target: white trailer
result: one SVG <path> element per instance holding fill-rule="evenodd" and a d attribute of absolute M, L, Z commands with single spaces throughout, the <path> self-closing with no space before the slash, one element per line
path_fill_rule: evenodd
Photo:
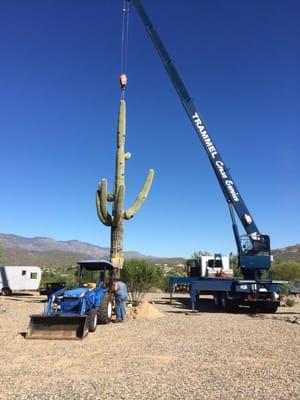
<path fill-rule="evenodd" d="M 39 290 L 40 280 L 41 282 L 42 271 L 40 267 L 36 266 L 2 266 L 0 269 L 0 290 L 3 295 L 11 295 L 13 291 Z"/>

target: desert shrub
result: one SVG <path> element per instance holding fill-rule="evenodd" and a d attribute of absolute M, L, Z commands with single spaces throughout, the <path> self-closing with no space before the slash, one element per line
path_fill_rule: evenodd
<path fill-rule="evenodd" d="M 47 283 L 54 283 L 64 281 L 60 274 L 50 271 L 51 272 L 45 271 L 43 271 L 40 286 L 42 287 Z"/>
<path fill-rule="evenodd" d="M 43 270 L 40 286 L 40 287 L 44 287 L 46 283 L 66 282 L 67 287 L 73 287 L 76 285 L 77 269 L 69 266 L 61 267 L 49 267 Z"/>
<path fill-rule="evenodd" d="M 181 275 L 173 274 L 167 274 L 163 276 L 160 284 L 159 288 L 164 291 L 167 292 L 169 288 L 169 280 L 170 276 L 179 276 Z"/>
<path fill-rule="evenodd" d="M 284 280 L 291 281 L 300 281 L 300 263 L 295 261 L 287 261 L 279 260 L 274 262 L 270 270 L 270 276 L 274 279 Z"/>
<path fill-rule="evenodd" d="M 270 270 L 263 271 L 261 278 L 264 279 L 268 279 L 270 278 L 274 280 L 284 280 L 292 282 L 295 281 L 300 281 L 300 264 L 299 262 L 287 260 L 288 261 L 280 260 L 274 261 Z M 236 256 L 231 257 L 231 263 L 233 267 L 233 272 L 234 276 L 241 276 L 241 272 L 238 266 L 238 260 Z"/>
<path fill-rule="evenodd" d="M 287 282 L 289 283 L 282 284 L 280 287 L 280 292 L 281 296 L 288 296 L 290 292 L 291 287 L 291 283 Z"/>
<path fill-rule="evenodd" d="M 240 269 L 238 265 L 238 256 L 234 255 L 233 254 L 230 258 L 230 263 L 233 270 L 233 276 L 238 277 L 242 276 L 241 270 Z"/>
<path fill-rule="evenodd" d="M 122 280 L 126 283 L 129 295 L 129 299 L 136 304 L 141 300 L 146 292 L 155 287 L 160 288 L 164 279 L 163 269 L 160 267 L 150 263 L 147 260 L 131 259 L 125 261 L 121 274 Z"/>
<path fill-rule="evenodd" d="M 191 254 L 191 259 L 196 259 L 194 260 L 200 261 L 202 256 L 212 256 L 210 255 L 212 254 L 207 251 L 194 251 L 192 255 Z"/>
<path fill-rule="evenodd" d="M 287 297 L 285 300 L 285 304 L 287 307 L 291 307 L 294 306 L 295 302 L 295 299 L 292 297 Z"/>

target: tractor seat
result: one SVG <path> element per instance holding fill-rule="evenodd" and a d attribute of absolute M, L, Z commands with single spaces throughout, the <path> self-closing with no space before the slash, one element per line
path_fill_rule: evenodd
<path fill-rule="evenodd" d="M 89 289 L 90 290 L 92 290 L 96 288 L 96 284 L 92 282 L 91 283 L 87 283 L 83 285 L 85 287 Z"/>

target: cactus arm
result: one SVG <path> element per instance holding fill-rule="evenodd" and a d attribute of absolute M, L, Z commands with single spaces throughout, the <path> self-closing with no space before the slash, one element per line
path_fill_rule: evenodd
<path fill-rule="evenodd" d="M 100 201 L 100 194 L 98 189 L 96 192 L 96 204 L 97 214 L 99 219 L 104 225 L 109 226 L 110 226 L 109 221 L 105 219 L 101 212 Z"/>
<path fill-rule="evenodd" d="M 125 193 L 125 185 L 120 185 L 117 195 L 116 194 L 115 210 L 113 218 L 113 226 L 118 226 L 123 217 L 123 208 Z"/>
<path fill-rule="evenodd" d="M 151 169 L 148 172 L 148 174 L 144 184 L 134 203 L 129 209 L 125 211 L 124 216 L 125 219 L 128 220 L 132 218 L 140 208 L 146 199 L 151 188 L 151 187 L 153 180 L 154 175 L 154 171 L 155 170 Z"/>
<path fill-rule="evenodd" d="M 107 202 L 106 204 L 107 198 L 107 183 L 106 179 L 102 179 L 99 185 L 99 191 L 98 189 L 96 195 L 96 199 L 97 213 L 99 218 L 102 223 L 107 226 L 111 226 L 112 224 L 112 217 L 107 210 Z"/>

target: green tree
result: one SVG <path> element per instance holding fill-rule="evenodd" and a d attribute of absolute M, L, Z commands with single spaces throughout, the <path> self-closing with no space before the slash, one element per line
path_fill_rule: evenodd
<path fill-rule="evenodd" d="M 164 280 L 164 275 L 163 268 L 150 263 L 145 260 L 135 259 L 125 260 L 124 266 L 121 273 L 122 280 L 126 283 L 128 290 L 130 300 L 135 304 L 139 303 L 147 291 L 154 287 L 162 287 Z"/>
<path fill-rule="evenodd" d="M 194 260 L 200 261 L 201 257 L 204 256 L 212 256 L 210 255 L 212 254 L 207 251 L 194 251 L 191 257 L 191 259 L 196 259 Z"/>
<path fill-rule="evenodd" d="M 280 260 L 276 260 L 273 264 L 270 270 L 270 276 L 274 279 L 285 280 L 293 282 L 294 281 L 300 281 L 300 263 L 295 261 L 287 260 L 288 261 Z"/>
<path fill-rule="evenodd" d="M 233 276 L 236 277 L 241 277 L 242 275 L 241 271 L 238 265 L 238 256 L 236 255 L 230 255 L 230 263 L 233 270 Z"/>
<path fill-rule="evenodd" d="M 72 287 L 76 286 L 78 273 L 77 272 L 78 269 L 71 266 L 64 266 L 60 267 L 56 266 L 58 267 L 49 267 L 44 269 L 43 272 L 40 286 L 43 287 L 48 283 L 66 282 L 67 287 Z"/>

